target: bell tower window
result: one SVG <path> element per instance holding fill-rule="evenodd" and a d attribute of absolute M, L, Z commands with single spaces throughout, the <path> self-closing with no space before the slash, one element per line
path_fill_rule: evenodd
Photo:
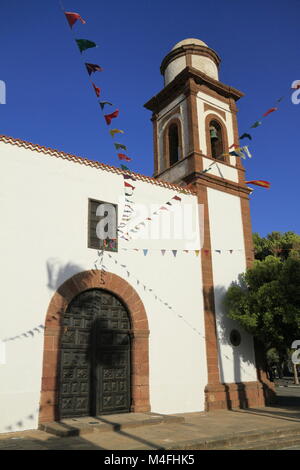
<path fill-rule="evenodd" d="M 170 167 L 178 161 L 180 157 L 179 142 L 179 137 L 178 128 L 177 124 L 173 123 L 174 124 L 171 124 L 168 130 L 169 153 L 169 157 Z"/>
<path fill-rule="evenodd" d="M 217 158 L 224 161 L 224 157 L 221 156 L 224 152 L 224 146 L 223 142 L 222 129 L 220 125 L 217 121 L 213 120 L 212 120 L 209 125 L 210 140 L 211 146 L 211 154 L 212 158 Z"/>

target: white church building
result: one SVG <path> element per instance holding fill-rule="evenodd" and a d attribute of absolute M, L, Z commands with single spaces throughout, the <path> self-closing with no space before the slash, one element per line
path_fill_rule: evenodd
<path fill-rule="evenodd" d="M 264 406 L 270 385 L 258 361 L 258 355 L 253 338 L 227 316 L 222 302 L 226 290 L 253 261 L 253 252 L 248 189 L 240 158 L 227 155 L 232 144 L 239 144 L 236 101 L 244 94 L 218 80 L 219 55 L 199 39 L 187 39 L 176 44 L 161 63 L 164 88 L 144 105 L 152 112 L 154 143 L 154 177 L 149 177 L 6 136 L 0 136 L 1 181 L 0 185 L 1 239 L 0 433 L 37 428 L 40 424 L 73 417 L 132 412 L 178 413 L 237 407 Z M 99 237 L 99 228 L 109 213 L 109 221 L 118 228 L 105 241 Z"/>

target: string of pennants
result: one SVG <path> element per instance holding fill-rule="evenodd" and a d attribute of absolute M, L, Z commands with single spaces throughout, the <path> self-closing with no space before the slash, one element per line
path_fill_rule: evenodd
<path fill-rule="evenodd" d="M 117 107 L 113 112 L 105 114 L 105 110 L 109 107 L 115 106 L 109 101 L 98 101 L 100 107 L 103 113 L 103 116 L 107 126 L 111 126 L 112 122 L 120 115 L 120 111 Z M 73 34 L 73 27 L 79 20 L 84 26 L 86 22 L 79 13 L 75 12 L 65 11 L 61 0 L 60 1 L 61 8 L 65 16 Z M 77 38 L 73 37 L 81 54 L 87 50 L 93 48 L 97 48 L 98 46 L 95 42 L 88 39 Z M 114 146 L 119 160 L 129 162 L 133 159 L 127 155 L 127 146 L 122 143 L 114 141 Z M 96 72 L 103 72 L 103 68 L 97 64 L 87 62 L 83 62 L 89 77 Z M 116 135 L 120 135 L 124 134 L 124 130 L 116 128 L 109 129 L 110 136 L 114 139 Z M 97 98 L 98 99 L 102 93 L 101 88 L 99 87 L 89 78 L 90 81 Z M 126 170 L 130 170 L 126 166 Z"/>
<path fill-rule="evenodd" d="M 136 225 L 131 229 L 124 233 L 123 229 L 127 223 L 131 220 L 133 212 L 134 212 L 131 206 L 125 204 L 125 209 L 123 214 L 122 219 L 118 227 L 118 230 L 121 234 L 120 238 L 122 238 L 128 241 L 132 238 L 129 234 L 132 233 L 137 233 L 141 228 L 147 226 L 145 225 L 154 219 L 152 218 L 160 213 L 158 212 L 168 211 L 175 201 L 182 201 L 181 196 L 175 195 L 169 200 L 156 210 L 148 217 Z M 131 187 L 132 191 L 136 188 L 130 184 L 129 184 L 124 181 L 125 188 L 129 186 Z M 123 175 L 124 179 L 131 178 L 131 181 L 135 179 L 129 175 Z M 125 201 L 131 202 L 125 198 Z M 125 196 L 129 194 L 125 192 Z"/>
<path fill-rule="evenodd" d="M 18 335 L 0 340 L 0 341 L 4 343 L 10 341 L 12 341 L 18 339 L 28 338 L 36 336 L 35 335 L 35 331 L 38 335 L 39 334 L 45 329 L 44 325 L 40 324 L 39 325 L 26 331 L 26 332 L 18 334 Z"/>
<path fill-rule="evenodd" d="M 240 146 L 240 144 L 234 143 L 228 148 L 233 150 L 221 154 L 217 159 L 221 160 L 220 159 L 225 156 L 232 156 L 239 157 L 244 159 L 248 158 L 252 158 L 248 145 Z M 259 127 L 263 122 L 263 118 L 265 118 L 279 109 L 279 103 L 285 98 L 282 96 L 276 100 L 276 105 L 270 108 L 257 120 L 251 125 L 249 129 L 255 129 Z M 250 184 L 262 187 L 269 189 L 271 186 L 271 182 L 264 180 L 251 180 L 249 181 L 245 181 L 246 184 Z M 247 139 L 250 141 L 252 140 L 252 136 L 249 132 L 245 132 L 239 136 L 239 140 Z M 300 80 L 295 80 L 292 85 L 292 89 L 300 89 Z M 213 162 L 208 168 L 202 171 L 202 174 L 209 172 L 214 164 L 217 164 L 217 162 Z"/>

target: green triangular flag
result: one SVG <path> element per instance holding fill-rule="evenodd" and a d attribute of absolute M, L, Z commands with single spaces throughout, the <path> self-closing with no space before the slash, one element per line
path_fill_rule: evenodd
<path fill-rule="evenodd" d="M 255 128 L 262 124 L 261 121 L 256 121 L 251 127 L 251 128 Z"/>
<path fill-rule="evenodd" d="M 100 105 L 102 110 L 103 110 L 105 105 L 107 104 L 111 106 L 114 105 L 112 103 L 107 101 L 102 101 L 104 102 L 99 102 Z"/>
<path fill-rule="evenodd" d="M 122 149 L 126 151 L 127 151 L 127 147 L 125 145 L 117 143 L 114 143 L 116 149 L 119 150 L 117 149 Z"/>
<path fill-rule="evenodd" d="M 95 43 L 92 41 L 85 39 L 76 39 L 77 44 L 81 53 L 86 50 L 90 48 L 97 47 L 96 43 Z"/>
<path fill-rule="evenodd" d="M 122 164 L 120 166 L 122 170 L 125 170 L 130 171 L 130 169 L 126 166 Z"/>

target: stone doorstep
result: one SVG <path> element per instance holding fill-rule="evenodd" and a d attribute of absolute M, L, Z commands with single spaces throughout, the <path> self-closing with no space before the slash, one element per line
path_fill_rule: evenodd
<path fill-rule="evenodd" d="M 184 441 L 177 441 L 177 443 L 170 446 L 164 446 L 164 450 L 218 450 L 249 449 L 257 449 L 259 445 L 263 450 L 268 444 L 272 445 L 280 440 L 280 444 L 287 444 L 300 442 L 300 425 L 296 426 L 287 426 L 273 430 L 265 429 L 250 431 L 246 431 L 229 434 L 224 438 L 224 436 L 215 436 L 209 439 L 196 439 Z"/>
<path fill-rule="evenodd" d="M 126 413 L 118 415 L 106 415 L 99 417 L 99 421 L 97 421 L 97 417 L 88 417 L 62 420 L 59 422 L 53 421 L 55 422 L 42 423 L 39 425 L 39 429 L 45 432 L 61 437 L 78 436 L 94 432 L 117 432 L 126 429 L 159 424 L 184 423 L 186 419 L 182 416 L 164 415 L 148 412 L 150 413 L 136 413 Z"/>

